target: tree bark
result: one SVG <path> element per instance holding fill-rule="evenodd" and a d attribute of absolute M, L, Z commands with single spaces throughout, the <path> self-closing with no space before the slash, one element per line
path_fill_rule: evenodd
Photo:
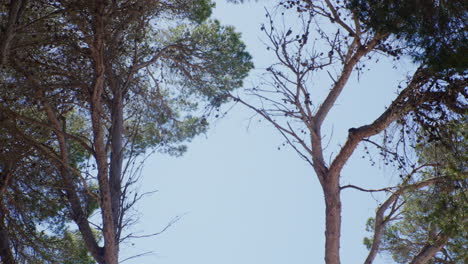
<path fill-rule="evenodd" d="M 93 133 L 93 140 L 95 151 L 95 158 L 98 171 L 97 176 L 100 194 L 100 203 L 103 227 L 104 247 L 104 254 L 105 264 L 118 264 L 118 256 L 116 236 L 113 217 L 112 206 L 112 197 L 110 189 L 110 185 L 108 175 L 108 165 L 106 148 L 104 138 L 104 128 L 101 121 L 102 105 L 101 99 L 104 83 L 104 73 L 102 61 L 98 59 L 96 62 L 97 67 L 95 84 L 91 102 L 91 114 Z"/>
<path fill-rule="evenodd" d="M 77 225 L 79 230 L 81 233 L 86 247 L 98 263 L 103 263 L 103 256 L 102 249 L 98 245 L 88 221 L 86 214 L 85 214 L 82 206 L 82 202 L 76 192 L 76 185 L 72 177 L 72 174 L 67 166 L 70 163 L 68 155 L 68 147 L 66 143 L 66 139 L 63 133 L 57 133 L 56 134 L 59 142 L 60 154 L 63 164 L 56 164 L 60 169 L 66 196 L 71 208 L 71 217 Z M 45 99 L 41 97 L 42 102 L 50 121 L 57 131 L 63 132 L 60 123 L 56 117 L 49 103 Z"/>
<path fill-rule="evenodd" d="M 341 225 L 341 202 L 339 185 L 335 179 L 328 178 L 324 189 L 325 203 L 325 214 L 326 219 L 325 238 L 325 264 L 340 264 L 340 256 L 339 251 L 340 247 Z"/>
<path fill-rule="evenodd" d="M 4 225 L 4 217 L 3 212 L 0 212 L 0 255 L 1 263 L 6 264 L 16 264 L 16 261 L 15 261 L 11 250 L 9 236 L 6 229 Z"/>
<path fill-rule="evenodd" d="M 340 257 L 339 253 L 340 243 L 341 221 L 341 202 L 339 197 L 333 195 L 333 197 L 326 197 L 326 227 L 325 236 L 326 240 L 325 245 L 325 264 L 340 264 Z"/>
<path fill-rule="evenodd" d="M 411 260 L 410 264 L 427 264 L 433 258 L 435 254 L 441 250 L 447 242 L 449 238 L 448 236 L 442 233 L 439 233 L 434 241 L 431 243 L 428 242 L 415 257 Z"/>
<path fill-rule="evenodd" d="M 101 100 L 101 92 L 97 92 L 92 95 L 99 94 L 93 97 L 91 106 L 92 112 L 93 141 L 95 149 L 95 158 L 98 170 L 97 174 L 100 196 L 100 203 L 103 227 L 104 247 L 104 264 L 118 264 L 118 252 L 116 247 L 117 243 L 112 210 L 112 199 L 108 174 L 108 166 L 106 150 L 104 139 L 104 129 L 101 120 L 102 105 Z M 95 89 L 103 90 L 103 80 L 99 77 L 97 77 Z"/>
<path fill-rule="evenodd" d="M 107 154 L 105 140 L 104 126 L 102 122 L 103 109 L 102 96 L 104 91 L 105 81 L 105 30 L 104 15 L 105 3 L 101 1 L 96 0 L 92 23 L 94 37 L 90 46 L 94 65 L 94 78 L 92 90 L 90 98 L 91 110 L 91 119 L 93 134 L 93 139 L 95 154 L 95 158 L 98 170 L 97 174 L 100 196 L 100 204 L 103 228 L 104 246 L 104 260 L 105 264 L 118 264 L 118 241 L 116 241 L 116 232 L 114 224 L 112 205 L 112 197 L 109 178 L 109 166 L 107 158 Z"/>
<path fill-rule="evenodd" d="M 118 242 L 120 234 L 121 204 L 121 198 L 122 192 L 121 187 L 122 177 L 123 149 L 122 145 L 123 137 L 123 112 L 122 91 L 117 85 L 115 86 L 114 97 L 112 103 L 112 107 L 111 120 L 112 124 L 111 135 L 111 153 L 110 168 L 109 179 L 111 195 L 112 212 L 114 223 L 114 228 L 116 231 L 116 239 Z"/>

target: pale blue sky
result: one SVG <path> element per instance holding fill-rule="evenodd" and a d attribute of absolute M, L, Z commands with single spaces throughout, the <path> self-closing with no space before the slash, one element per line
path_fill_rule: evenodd
<path fill-rule="evenodd" d="M 238 104 L 225 118 L 215 122 L 207 134 L 198 137 L 190 143 L 188 151 L 183 157 L 177 158 L 156 154 L 147 161 L 141 183 L 142 191 L 159 190 L 156 194 L 141 201 L 138 206 L 141 221 L 132 230 L 147 233 L 159 232 L 173 217 L 184 215 L 181 220 L 161 235 L 132 241 L 134 245 L 128 244 L 122 245 L 122 259 L 133 254 L 154 251 L 151 255 L 130 260 L 124 263 L 135 264 L 299 264 L 323 263 L 324 233 L 324 216 L 323 195 L 312 169 L 289 148 L 277 150 L 283 141 L 279 134 L 265 122 L 250 121 L 253 113 Z M 411 63 L 394 70 L 388 61 L 382 60 L 378 64 L 370 65 L 372 70 L 364 75 L 358 83 L 355 75 L 338 102 L 325 125 L 326 135 L 333 129 L 331 149 L 344 140 L 349 128 L 365 124 L 380 114 L 394 97 L 397 84 L 405 77 L 404 73 L 412 68 Z M 247 87 L 257 81 L 258 75 L 264 67 L 273 62 L 262 44 L 260 26 L 265 20 L 265 6 L 271 6 L 275 1 L 248 2 L 242 5 L 229 4 L 219 0 L 213 16 L 223 24 L 235 26 L 240 31 L 257 68 L 245 83 Z M 362 263 L 367 251 L 362 243 L 367 218 L 372 216 L 378 203 L 375 196 L 346 189 L 343 193 L 343 227 L 341 251 L 343 264 Z M 384 170 L 370 166 L 368 161 L 360 159 L 363 150 L 358 150 L 342 172 L 342 182 L 373 188 L 384 186 L 395 180 L 390 169 Z M 386 262 L 380 258 L 375 264 Z M 319 86 L 321 80 L 315 80 Z"/>

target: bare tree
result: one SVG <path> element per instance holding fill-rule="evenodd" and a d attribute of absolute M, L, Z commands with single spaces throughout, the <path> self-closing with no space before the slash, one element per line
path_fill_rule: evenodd
<path fill-rule="evenodd" d="M 348 130 L 348 137 L 328 163 L 324 158 L 323 125 L 335 103 L 347 85 L 352 74 L 362 75 L 366 60 L 381 56 L 389 56 L 399 59 L 404 49 L 404 44 L 388 32 L 367 27 L 347 6 L 339 1 L 280 1 L 278 9 L 274 14 L 267 13 L 268 23 L 261 27 L 267 37 L 266 46 L 274 55 L 276 63 L 267 68 L 267 77 L 265 83 L 249 90 L 250 99 L 232 95 L 234 99 L 250 108 L 270 123 L 279 131 L 286 141 L 313 169 L 322 187 L 325 200 L 325 263 L 330 264 L 339 264 L 340 260 L 341 210 L 342 212 L 341 190 L 349 187 L 369 191 L 355 186 L 341 186 L 340 175 L 344 166 L 360 143 L 380 134 L 393 123 L 412 113 L 422 109 L 427 109 L 436 104 L 445 104 L 444 108 L 467 109 L 460 99 L 465 97 L 466 79 L 457 75 L 450 76 L 450 82 L 446 82 L 448 77 L 432 73 L 424 64 L 420 65 L 390 105 L 372 122 Z M 434 182 L 433 180 L 406 187 L 399 187 L 384 189 L 393 193 L 378 211 L 376 222 L 375 244 L 379 242 L 379 228 L 387 221 L 382 219 L 382 212 L 394 203 L 401 192 Z M 319 86 L 313 86 L 313 76 L 329 76 L 329 81 Z M 295 24 L 281 25 L 282 16 L 299 16 Z M 326 90 L 326 96 L 321 100 L 317 95 Z M 373 249 L 367 263 L 371 263 L 375 252 Z M 445 88 L 435 89 L 437 85 Z M 385 147 L 376 144 L 380 149 Z"/>

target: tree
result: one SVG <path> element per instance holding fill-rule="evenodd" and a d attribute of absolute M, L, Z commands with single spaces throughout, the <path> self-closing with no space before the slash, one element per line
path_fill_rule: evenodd
<path fill-rule="evenodd" d="M 467 15 L 466 12 L 468 6 L 466 2 L 457 0 L 453 1 L 413 0 L 405 1 L 388 1 L 374 0 L 370 1 L 350 0 L 347 7 L 353 11 L 365 25 L 375 30 L 389 32 L 393 34 L 398 38 L 402 38 L 408 46 L 408 51 L 414 59 L 429 65 L 432 69 L 437 71 L 451 69 L 453 70 L 466 71 L 467 59 L 463 54 L 466 54 L 466 41 L 468 36 L 463 28 L 466 24 Z"/>
<path fill-rule="evenodd" d="M 12 44 L 14 38 L 16 33 L 16 29 L 19 25 L 19 21 L 20 21 L 24 11 L 27 4 L 27 0 L 13 0 L 12 2 L 11 0 L 7 9 L 4 5 L 0 10 L 2 17 L 2 22 L 0 27 L 0 31 L 4 37 L 0 43 L 0 65 L 6 64 Z"/>
<path fill-rule="evenodd" d="M 48 162 L 58 177 L 60 197 L 66 201 L 66 217 L 75 223 L 87 250 L 97 263 L 118 264 L 119 243 L 132 234 L 123 235 L 124 229 L 134 221 L 127 214 L 140 196 L 130 187 L 138 178 L 138 159 L 149 149 L 180 155 L 185 149 L 184 142 L 205 131 L 208 124 L 206 114 L 228 100 L 227 92 L 240 87 L 252 64 L 238 33 L 231 27 L 222 27 L 219 22 L 207 20 L 213 4 L 207 0 L 161 1 L 136 0 L 132 1 L 41 1 L 27 2 L 21 17 L 16 20 L 24 26 L 13 28 L 7 51 L 1 54 L 6 57 L 2 75 L 0 107 L 3 114 L 19 128 L 15 131 L 9 130 L 6 138 L 14 135 L 23 139 L 22 143 L 35 150 L 42 159 Z M 94 223 L 87 209 L 98 200 L 101 221 Z M 96 223 L 102 236 L 103 247 L 99 244 L 91 225 Z M 40 129 L 48 131 L 46 138 L 38 137 L 33 133 Z M 2 5 L 1 10 L 12 10 L 13 5 Z M 94 184 L 98 187 L 95 194 L 90 187 Z M 7 12 L 2 12 L 2 23 Z M 204 111 L 199 104 L 207 105 Z"/>
<path fill-rule="evenodd" d="M 50 162 L 43 160 L 40 154 L 32 146 L 28 145 L 26 140 L 13 132 L 22 129 L 21 125 L 14 121 L 6 119 L 1 119 L 0 146 L 0 239 L 1 243 L 0 258 L 5 264 L 26 263 L 64 263 L 64 258 L 77 264 L 93 263 L 85 250 L 83 253 L 84 243 L 66 242 L 72 238 L 66 227 L 69 221 L 66 216 L 66 204 L 58 188 L 61 179 Z M 50 131 L 38 129 L 33 132 L 35 138 L 41 138 L 50 143 Z M 92 207 L 90 212 L 98 208 Z"/>
<path fill-rule="evenodd" d="M 385 153 L 393 153 L 392 157 L 401 168 L 411 174 L 412 169 L 400 153 L 388 152 L 386 147 L 374 142 L 372 138 L 384 133 L 389 126 L 394 126 L 397 121 L 406 128 L 410 126 L 432 128 L 442 125 L 438 120 L 451 120 L 460 118 L 466 111 L 466 76 L 458 71 L 434 71 L 429 60 L 420 59 L 420 65 L 406 83 L 406 87 L 401 87 L 395 99 L 378 118 L 369 123 L 356 128 L 349 128 L 346 141 L 339 145 L 337 154 L 332 154 L 329 162 L 327 162 L 322 132 L 324 122 L 347 84 L 352 74 L 356 73 L 362 78 L 366 66 L 365 61 L 382 56 L 391 56 L 396 60 L 412 51 L 403 40 L 386 28 L 373 28 L 373 23 L 367 23 L 366 17 L 349 6 L 347 1 L 304 1 L 280 1 L 278 13 L 266 15 L 269 22 L 261 27 L 267 38 L 267 48 L 276 57 L 276 63 L 267 68 L 268 79 L 265 84 L 249 90 L 258 103 L 233 95 L 234 99 L 244 104 L 270 123 L 279 131 L 286 141 L 313 169 L 322 187 L 325 200 L 325 263 L 330 264 L 340 263 L 341 205 L 341 190 L 349 188 L 371 191 L 352 185 L 341 185 L 340 180 L 341 171 L 360 143 L 369 142 Z M 291 11 L 298 19 L 295 24 L 286 25 L 282 28 L 275 23 L 275 15 L 288 15 Z M 323 81 L 318 88 L 313 85 L 313 76 L 327 76 L 331 77 L 328 82 Z M 428 181 L 413 185 L 414 189 L 433 183 L 436 181 Z M 460 24 L 449 24 L 452 29 L 460 31 Z M 408 140 L 412 133 L 403 135 L 402 140 Z M 316 96 L 322 92 L 326 92 L 324 98 Z M 388 191 L 402 192 L 389 187 Z"/>
<path fill-rule="evenodd" d="M 366 238 L 365 243 L 371 250 L 370 257 L 374 256 L 377 251 L 388 252 L 399 263 L 465 263 L 468 257 L 466 246 L 468 234 L 468 228 L 465 223 L 467 207 L 466 187 L 466 147 L 466 122 L 447 124 L 443 141 L 431 141 L 425 140 L 416 147 L 419 154 L 419 166 L 426 167 L 419 174 L 405 180 L 404 184 L 380 207 L 375 218 L 369 220 L 367 229 L 374 232 L 374 240 Z M 433 184 L 424 186 L 420 183 L 433 181 Z M 385 211 L 390 211 L 387 215 L 383 215 Z"/>

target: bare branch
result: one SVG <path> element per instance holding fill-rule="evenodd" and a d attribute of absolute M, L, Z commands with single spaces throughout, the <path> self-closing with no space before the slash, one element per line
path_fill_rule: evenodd
<path fill-rule="evenodd" d="M 349 130 L 349 135 L 347 140 L 333 161 L 330 167 L 331 174 L 338 175 L 344 165 L 354 151 L 357 145 L 365 138 L 370 137 L 379 133 L 385 129 L 394 121 L 411 110 L 415 108 L 415 103 L 409 100 L 411 93 L 417 90 L 420 86 L 425 84 L 426 78 L 424 74 L 424 70 L 420 68 L 417 70 L 408 86 L 404 89 L 390 106 L 375 120 L 371 124 L 362 126 L 358 128 L 353 128 Z M 417 99 L 422 101 L 425 97 Z"/>
<path fill-rule="evenodd" d="M 354 54 L 346 64 L 342 68 L 340 76 L 333 86 L 331 90 L 322 104 L 319 108 L 314 118 L 317 126 L 320 127 L 327 115 L 341 93 L 347 82 L 355 66 L 361 58 L 371 51 L 377 44 L 380 39 L 387 37 L 385 36 L 376 35 L 366 46 L 360 46 L 354 53 Z"/>
<path fill-rule="evenodd" d="M 380 192 L 385 191 L 383 192 L 388 192 L 397 187 L 389 187 L 378 189 L 366 189 L 358 186 L 352 185 L 345 185 L 340 187 L 341 190 L 348 188 L 351 188 L 359 190 L 365 192 Z"/>

